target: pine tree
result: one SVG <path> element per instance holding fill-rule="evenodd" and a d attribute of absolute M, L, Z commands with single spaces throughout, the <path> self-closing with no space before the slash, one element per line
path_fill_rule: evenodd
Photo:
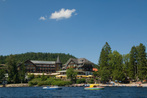
<path fill-rule="evenodd" d="M 137 73 L 137 60 L 138 52 L 135 46 L 134 45 L 131 49 L 130 54 L 130 59 L 128 73 L 129 71 L 129 78 L 133 79 L 134 81 L 136 79 Z"/>
<path fill-rule="evenodd" d="M 141 43 L 140 44 L 137 48 L 138 52 L 138 69 L 137 73 L 138 71 L 138 76 L 140 80 L 142 80 L 146 78 L 147 74 L 147 70 L 146 57 L 146 52 L 145 54 L 146 49 L 144 45 Z"/>
<path fill-rule="evenodd" d="M 109 61 L 110 59 L 109 58 L 108 55 L 111 53 L 111 48 L 107 42 L 106 43 L 103 47 L 101 51 L 100 58 L 99 57 L 100 75 L 102 79 L 102 81 L 105 81 L 105 82 L 109 80 L 111 74 L 110 69 L 111 69 L 111 66 L 109 66 Z M 107 72 L 107 74 L 104 74 L 104 71 L 106 71 Z M 106 70 L 107 70 L 107 71 Z M 103 77 L 103 78 L 102 77 Z"/>

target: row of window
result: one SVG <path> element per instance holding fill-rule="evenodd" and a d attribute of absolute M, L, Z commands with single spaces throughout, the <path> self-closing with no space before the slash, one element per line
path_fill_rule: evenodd
<path fill-rule="evenodd" d="M 38 65 L 36 66 L 45 67 L 55 67 L 55 65 Z"/>
<path fill-rule="evenodd" d="M 38 69 L 43 68 L 51 68 L 51 69 L 56 67 L 44 67 L 40 66 L 42 67 L 37 67 Z M 26 69 L 35 69 L 35 67 L 33 67 L 27 66 Z"/>
<path fill-rule="evenodd" d="M 46 72 L 50 73 L 57 72 L 54 70 L 39 70 L 36 72 L 43 73 L 41 72 Z M 25 71 L 30 72 L 34 72 L 36 71 L 32 69 L 28 69 Z"/>
<path fill-rule="evenodd" d="M 35 67 L 26 66 L 28 67 L 25 68 L 30 69 L 35 69 Z"/>
<path fill-rule="evenodd" d="M 55 70 L 55 68 L 40 68 L 42 67 L 36 69 L 40 69 L 41 71 L 41 69 L 46 70 Z"/>

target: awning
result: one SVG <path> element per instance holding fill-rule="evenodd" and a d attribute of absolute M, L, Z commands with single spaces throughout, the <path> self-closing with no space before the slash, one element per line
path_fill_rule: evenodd
<path fill-rule="evenodd" d="M 61 76 L 64 78 L 68 77 L 65 75 L 66 76 Z"/>
<path fill-rule="evenodd" d="M 77 77 L 82 77 L 82 75 L 77 75 Z"/>
<path fill-rule="evenodd" d="M 62 76 L 58 76 L 57 74 L 56 78 L 60 78 Z"/>
<path fill-rule="evenodd" d="M 86 75 L 82 75 L 83 79 L 84 78 L 88 77 Z"/>
<path fill-rule="evenodd" d="M 89 75 L 86 77 L 90 77 L 88 78 L 93 77 L 93 75 Z"/>
<path fill-rule="evenodd" d="M 65 78 L 68 76 L 64 75 L 58 75 L 55 77 L 62 78 L 60 77 Z"/>

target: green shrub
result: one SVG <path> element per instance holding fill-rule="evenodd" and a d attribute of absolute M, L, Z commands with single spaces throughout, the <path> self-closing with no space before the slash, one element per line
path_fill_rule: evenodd
<path fill-rule="evenodd" d="M 34 77 L 34 74 L 30 74 L 29 76 L 28 74 L 28 79 L 30 80 L 34 79 L 35 75 Z"/>
<path fill-rule="evenodd" d="M 86 83 L 86 81 L 83 77 L 83 79 L 77 79 L 76 82 L 78 84 L 82 83 Z"/>
<path fill-rule="evenodd" d="M 44 72 L 43 75 L 41 77 L 41 81 L 43 81 L 47 80 L 47 76 L 44 75 Z"/>
<path fill-rule="evenodd" d="M 37 75 L 36 78 L 41 78 L 41 76 L 39 75 Z"/>
<path fill-rule="evenodd" d="M 63 81 L 60 79 L 56 79 L 52 77 L 48 78 L 43 76 L 43 79 L 42 77 L 40 78 L 35 78 L 30 81 L 29 80 L 29 84 L 28 82 L 29 86 L 38 85 L 38 86 L 47 85 L 54 85 L 63 86 L 72 84 L 72 82 L 70 81 Z M 47 79 L 44 79 L 45 78 Z"/>
<path fill-rule="evenodd" d="M 87 82 L 90 83 L 92 83 L 90 84 L 94 83 L 94 79 L 91 79 Z"/>
<path fill-rule="evenodd" d="M 28 82 L 29 86 L 37 85 L 39 83 L 36 81 L 30 81 Z"/>

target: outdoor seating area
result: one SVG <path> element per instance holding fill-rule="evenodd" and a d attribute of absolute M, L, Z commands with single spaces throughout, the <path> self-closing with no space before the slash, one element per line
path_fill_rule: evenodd
<path fill-rule="evenodd" d="M 86 78 L 93 78 L 93 75 L 77 75 L 77 79 Z M 56 75 L 56 78 L 59 79 L 67 79 L 67 75 Z"/>

